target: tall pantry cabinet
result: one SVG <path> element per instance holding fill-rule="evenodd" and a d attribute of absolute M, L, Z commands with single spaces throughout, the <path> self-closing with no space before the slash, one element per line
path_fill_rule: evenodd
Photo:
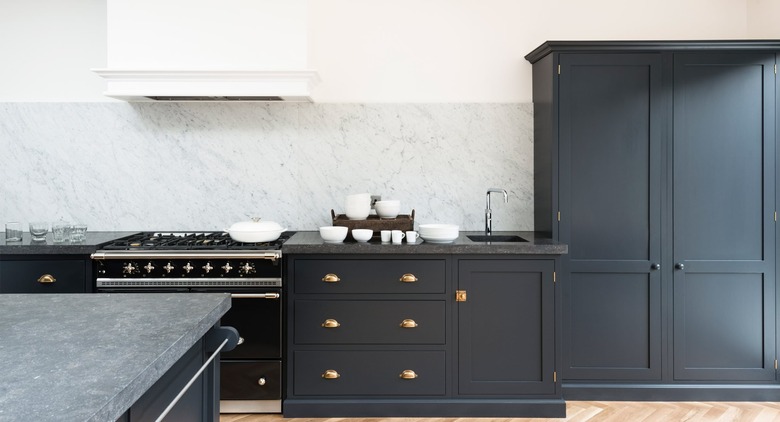
<path fill-rule="evenodd" d="M 562 374 L 566 399 L 770 399 L 780 392 L 777 376 L 776 265 L 777 57 L 780 41 L 658 42 L 579 42 L 546 42 L 526 57 L 533 65 L 535 137 L 535 228 L 570 246 L 568 255 L 563 255 L 561 285 L 563 295 Z"/>

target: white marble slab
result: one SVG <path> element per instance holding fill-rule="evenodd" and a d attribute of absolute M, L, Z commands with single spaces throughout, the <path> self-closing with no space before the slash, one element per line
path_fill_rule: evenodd
<path fill-rule="evenodd" d="M 330 223 L 330 209 L 343 213 L 343 199 L 348 193 L 369 192 L 401 201 L 404 214 L 415 208 L 417 223 L 440 222 L 460 224 L 464 230 L 482 230 L 484 225 L 485 189 L 499 186 L 511 192 L 507 204 L 493 196 L 493 223 L 496 230 L 533 230 L 533 120 L 531 104 L 326 104 L 264 103 L 0 103 L 0 182 L 0 221 L 58 220 L 83 221 L 93 230 L 218 230 L 256 215 L 296 230 L 311 230 Z"/>

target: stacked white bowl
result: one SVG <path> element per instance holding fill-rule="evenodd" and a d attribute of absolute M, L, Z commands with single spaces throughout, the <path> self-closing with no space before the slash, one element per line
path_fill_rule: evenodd
<path fill-rule="evenodd" d="M 400 200 L 383 200 L 377 201 L 374 205 L 377 215 L 381 218 L 396 218 L 400 211 Z"/>
<path fill-rule="evenodd" d="M 365 220 L 371 212 L 371 197 L 369 193 L 356 194 L 348 195 L 345 202 L 345 213 L 348 219 L 353 220 Z"/>
<path fill-rule="evenodd" d="M 429 243 L 449 243 L 455 240 L 459 235 L 459 226 L 452 224 L 419 224 L 419 234 L 422 239 Z"/>

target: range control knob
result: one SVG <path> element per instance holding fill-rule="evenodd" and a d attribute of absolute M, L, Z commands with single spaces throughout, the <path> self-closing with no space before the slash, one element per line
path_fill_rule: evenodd
<path fill-rule="evenodd" d="M 192 266 L 190 262 L 187 262 L 185 266 L 181 267 L 185 270 L 186 273 L 190 273 L 195 267 Z"/>
<path fill-rule="evenodd" d="M 243 274 L 248 275 L 256 272 L 254 265 L 249 262 L 247 262 L 242 265 L 240 269 Z"/>
<path fill-rule="evenodd" d="M 147 274 L 151 273 L 156 267 L 153 265 L 151 261 L 149 261 L 143 268 L 145 269 Z"/>
<path fill-rule="evenodd" d="M 129 263 L 124 263 L 123 268 L 123 274 L 128 274 L 128 275 L 132 274 L 136 274 L 140 271 L 139 268 L 138 264 L 133 262 L 127 262 Z"/>
<path fill-rule="evenodd" d="M 166 271 L 167 275 L 168 274 L 175 268 L 174 265 L 173 267 L 170 261 L 162 268 Z"/>
<path fill-rule="evenodd" d="M 209 263 L 211 262 L 207 262 L 202 268 L 205 272 L 207 275 L 214 267 Z"/>
<path fill-rule="evenodd" d="M 227 263 L 225 265 L 221 267 L 224 271 L 225 274 L 228 274 L 234 267 L 231 266 L 229 262 L 225 262 Z"/>

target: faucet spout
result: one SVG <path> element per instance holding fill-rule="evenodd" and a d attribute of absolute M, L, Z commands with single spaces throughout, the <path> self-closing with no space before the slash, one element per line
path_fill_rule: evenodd
<path fill-rule="evenodd" d="M 507 203 L 508 201 L 508 194 L 505 189 L 497 188 L 490 188 L 487 190 L 486 197 L 485 222 L 485 235 L 492 235 L 492 222 L 491 199 L 491 193 L 502 193 L 504 198 L 504 202 Z"/>

